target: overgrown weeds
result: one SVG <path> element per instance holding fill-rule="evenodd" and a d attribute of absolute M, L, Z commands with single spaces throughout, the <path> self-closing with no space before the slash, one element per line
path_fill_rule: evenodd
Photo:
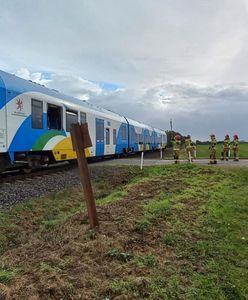
<path fill-rule="evenodd" d="M 100 223 L 99 231 L 89 230 L 86 213 L 77 189 L 53 195 L 49 198 L 32 201 L 0 215 L 2 251 L 0 269 L 0 288 L 5 289 L 12 299 L 24 299 L 29 297 L 45 299 L 145 299 L 155 300 L 162 299 L 247 299 L 248 292 L 247 288 L 248 268 L 247 262 L 248 252 L 247 220 L 248 208 L 248 168 L 214 168 L 189 165 L 144 168 L 142 175 L 137 168 L 122 168 L 124 176 L 113 180 L 113 174 L 108 169 L 95 185 Z M 125 177 L 130 174 L 130 178 Z"/>

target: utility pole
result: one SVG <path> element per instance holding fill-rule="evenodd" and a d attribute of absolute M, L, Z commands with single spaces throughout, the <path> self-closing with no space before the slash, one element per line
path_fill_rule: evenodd
<path fill-rule="evenodd" d="M 170 129 L 172 133 L 173 127 L 172 118 L 171 120 L 170 118 Z"/>

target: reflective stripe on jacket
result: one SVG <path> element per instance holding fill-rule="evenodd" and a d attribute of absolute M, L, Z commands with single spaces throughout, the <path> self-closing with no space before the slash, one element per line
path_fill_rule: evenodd
<path fill-rule="evenodd" d="M 177 140 L 172 142 L 173 144 L 173 150 L 175 151 L 176 150 L 180 150 L 181 142 L 182 141 Z"/>

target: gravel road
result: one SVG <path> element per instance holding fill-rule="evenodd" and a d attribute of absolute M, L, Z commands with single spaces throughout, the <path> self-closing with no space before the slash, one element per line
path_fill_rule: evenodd
<path fill-rule="evenodd" d="M 101 165 L 112 165 L 110 166 L 119 165 L 140 165 L 140 158 L 120 158 L 122 159 L 108 160 L 96 163 L 100 166 Z M 225 161 L 218 160 L 216 165 L 211 165 L 214 166 L 244 166 L 248 167 L 248 161 L 247 159 L 243 159 L 235 163 L 233 160 Z M 144 159 L 144 166 L 163 165 L 167 165 L 174 164 L 174 160 L 148 159 Z M 198 159 L 194 160 L 195 165 L 196 164 L 204 165 L 208 165 L 209 161 L 208 159 Z M 188 163 L 188 161 L 186 160 L 180 160 L 180 163 Z"/>

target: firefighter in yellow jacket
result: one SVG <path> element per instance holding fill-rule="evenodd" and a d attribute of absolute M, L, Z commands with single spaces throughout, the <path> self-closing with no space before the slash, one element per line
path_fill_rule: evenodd
<path fill-rule="evenodd" d="M 230 155 L 230 146 L 231 142 L 230 138 L 228 134 L 227 133 L 223 142 L 223 147 L 221 155 L 221 160 L 226 160 L 227 162 Z"/>
<path fill-rule="evenodd" d="M 179 134 L 176 134 L 172 143 L 173 143 L 173 151 L 175 163 L 179 163 L 179 159 L 181 144 L 181 138 Z"/>
<path fill-rule="evenodd" d="M 233 141 L 232 146 L 234 158 L 234 161 L 239 161 L 239 139 L 237 134 L 235 134 L 233 138 L 234 138 Z"/>
<path fill-rule="evenodd" d="M 216 155 L 216 147 L 217 143 L 216 139 L 215 134 L 211 134 L 210 137 L 211 138 L 209 150 L 210 150 L 210 159 L 209 164 L 217 164 Z"/>
<path fill-rule="evenodd" d="M 196 148 L 192 140 L 190 135 L 187 135 L 186 139 L 185 140 L 185 145 L 188 159 L 190 163 L 194 160 L 192 159 L 197 157 L 195 157 Z"/>

